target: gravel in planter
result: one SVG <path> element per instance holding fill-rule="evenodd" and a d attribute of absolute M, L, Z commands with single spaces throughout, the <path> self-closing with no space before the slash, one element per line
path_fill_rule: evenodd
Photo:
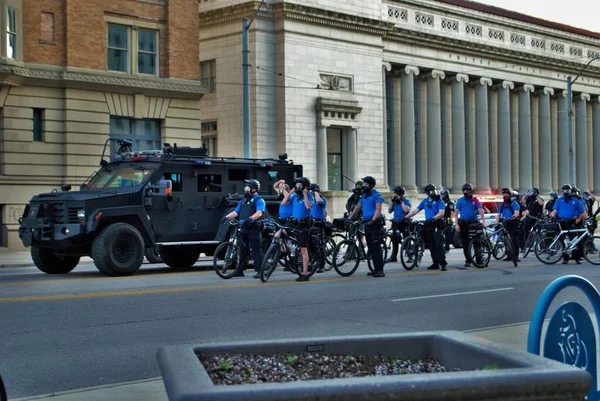
<path fill-rule="evenodd" d="M 446 368 L 436 359 L 405 360 L 381 356 L 374 356 L 325 355 L 314 353 L 309 354 L 277 354 L 273 355 L 239 354 L 231 354 L 197 355 L 215 385 L 234 385 L 273 382 L 285 382 L 305 380 L 394 375 L 446 372 Z"/>

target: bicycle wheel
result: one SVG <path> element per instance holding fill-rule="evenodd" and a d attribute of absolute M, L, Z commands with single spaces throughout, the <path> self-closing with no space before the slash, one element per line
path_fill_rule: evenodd
<path fill-rule="evenodd" d="M 595 237 L 588 238 L 585 242 L 583 246 L 584 252 L 584 258 L 590 263 L 596 265 L 600 265 L 600 236 L 593 236 Z"/>
<path fill-rule="evenodd" d="M 506 255 L 506 248 L 504 243 L 500 240 L 499 240 L 493 245 L 492 250 L 492 256 L 497 260 L 502 260 Z"/>
<path fill-rule="evenodd" d="M 280 245 L 276 243 L 272 243 L 269 247 L 264 256 L 260 269 L 260 278 L 262 282 L 267 282 L 270 277 L 275 270 L 277 266 L 281 256 L 280 257 L 281 252 Z"/>
<path fill-rule="evenodd" d="M 338 274 L 345 277 L 350 276 L 357 270 L 360 262 L 356 242 L 349 240 L 345 240 L 337 244 L 332 256 L 333 260 L 333 267 Z"/>
<path fill-rule="evenodd" d="M 418 259 L 419 247 L 418 243 L 413 236 L 409 236 L 403 240 L 400 249 L 400 256 L 401 262 L 404 268 L 409 271 L 415 268 L 418 263 Z"/>
<path fill-rule="evenodd" d="M 555 237 L 551 236 L 548 236 L 543 238 L 537 242 L 534 248 L 534 252 L 539 261 L 545 264 L 551 265 L 556 263 L 561 260 L 563 256 L 564 246 L 563 242 L 560 240 L 555 241 Z"/>
<path fill-rule="evenodd" d="M 514 266 L 517 267 L 518 264 L 517 259 L 518 261 L 518 256 L 515 251 L 511 238 L 509 236 L 505 236 L 503 239 L 504 244 L 505 242 L 506 253 L 512 261 Z"/>
<path fill-rule="evenodd" d="M 342 234 L 335 234 L 327 239 L 325 246 L 325 258 L 326 263 L 325 270 L 328 271 L 333 268 L 333 252 L 338 243 L 346 239 Z"/>
<path fill-rule="evenodd" d="M 384 240 L 381 244 L 381 250 L 383 261 L 384 266 L 385 264 L 387 259 L 388 251 L 387 245 Z M 375 272 L 374 262 L 373 264 L 372 258 L 369 251 L 367 254 L 366 258 L 368 267 L 371 272 Z M 391 246 L 391 241 L 389 245 Z"/>
<path fill-rule="evenodd" d="M 523 258 L 527 257 L 528 255 L 533 249 L 537 241 L 538 232 L 531 232 L 528 236 L 527 240 L 526 241 L 525 246 L 523 250 Z"/>
<path fill-rule="evenodd" d="M 468 248 L 468 252 L 470 259 L 475 266 L 479 268 L 483 268 L 488 266 L 491 256 L 491 250 L 489 242 L 485 239 L 480 237 L 474 237 L 469 243 Z"/>
<path fill-rule="evenodd" d="M 224 279 L 230 279 L 235 273 L 238 261 L 238 254 L 237 249 L 232 242 L 224 242 L 217 247 L 213 256 L 213 267 L 218 276 Z"/>

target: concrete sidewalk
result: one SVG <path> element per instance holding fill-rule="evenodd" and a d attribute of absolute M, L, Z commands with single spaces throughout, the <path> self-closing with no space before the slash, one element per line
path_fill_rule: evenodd
<path fill-rule="evenodd" d="M 115 384 L 102 386 L 68 391 L 51 394 L 16 399 L 13 401 L 27 401 L 31 400 L 46 401 L 106 401 L 110 400 L 129 401 L 167 401 L 168 399 L 161 377 L 139 381 Z M 526 351 L 529 323 L 516 324 L 468 331 L 466 332 L 479 338 L 514 348 L 519 350 Z"/>

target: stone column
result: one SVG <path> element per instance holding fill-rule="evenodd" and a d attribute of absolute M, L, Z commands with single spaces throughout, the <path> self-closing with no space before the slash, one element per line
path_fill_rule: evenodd
<path fill-rule="evenodd" d="M 567 91 L 563 91 L 561 95 L 558 98 L 558 109 L 557 113 L 558 125 L 558 181 L 559 187 L 565 184 L 571 184 L 569 181 L 569 149 L 568 126 L 568 108 Z"/>
<path fill-rule="evenodd" d="M 498 184 L 499 188 L 512 188 L 512 166 L 511 145 L 512 141 L 510 128 L 511 124 L 511 118 L 510 101 L 511 91 L 514 90 L 514 83 L 509 81 L 503 81 L 501 86 L 498 89 L 498 166 L 499 173 Z"/>
<path fill-rule="evenodd" d="M 401 160 L 401 184 L 405 187 L 407 191 L 415 192 L 417 188 L 416 183 L 415 132 L 415 118 L 414 79 L 420 72 L 417 66 L 406 66 L 402 78 L 401 109 L 401 125 L 402 129 L 401 138 L 402 145 Z"/>
<path fill-rule="evenodd" d="M 346 170 L 344 174 L 352 179 L 358 179 L 357 174 L 357 129 L 350 128 L 345 132 L 346 144 L 345 148 L 346 164 Z M 342 182 L 348 181 L 343 179 Z M 379 187 L 379 183 L 377 186 Z"/>
<path fill-rule="evenodd" d="M 521 193 L 532 187 L 532 176 L 533 172 L 531 120 L 531 94 L 535 89 L 533 85 L 526 84 L 520 89 L 519 100 L 519 144 L 520 148 L 519 159 L 519 189 Z"/>
<path fill-rule="evenodd" d="M 328 190 L 328 171 L 327 148 L 327 127 L 318 127 L 316 140 L 317 156 L 316 165 L 317 163 L 317 182 L 320 186 L 322 190 Z"/>
<path fill-rule="evenodd" d="M 388 147 L 388 142 L 387 111 L 387 85 L 386 72 L 390 72 L 392 67 L 390 63 L 384 62 L 382 66 L 382 117 L 383 125 L 382 129 L 383 147 L 383 153 L 384 171 L 382 185 L 383 189 L 388 189 L 390 174 L 389 170 Z"/>
<path fill-rule="evenodd" d="M 442 152 L 441 129 L 441 108 L 440 85 L 440 81 L 446 78 L 444 71 L 434 70 L 429 74 L 427 88 L 427 158 L 428 182 L 432 182 L 436 185 L 442 186 Z"/>
<path fill-rule="evenodd" d="M 500 190 L 498 182 L 499 171 L 498 160 L 498 116 L 497 112 L 498 108 L 498 98 L 497 85 L 494 85 L 490 94 L 490 104 L 488 105 L 489 117 L 489 136 L 490 140 L 489 147 L 490 169 L 490 185 L 493 192 Z"/>
<path fill-rule="evenodd" d="M 466 133 L 465 126 L 464 91 L 465 83 L 469 82 L 469 75 L 461 74 L 457 74 L 452 82 L 452 142 L 453 164 L 452 192 L 459 193 L 462 186 L 466 179 L 465 146 L 465 137 Z"/>
<path fill-rule="evenodd" d="M 401 78 L 395 76 L 393 79 L 393 125 L 392 140 L 390 144 L 392 157 L 390 169 L 391 169 L 391 176 L 394 181 L 389 184 L 396 187 L 402 180 L 402 174 L 401 176 L 402 168 L 400 158 L 402 154 L 402 121 L 403 121 L 401 112 L 402 108 L 401 106 L 402 100 L 401 96 L 402 92 L 402 82 Z"/>
<path fill-rule="evenodd" d="M 576 148 L 577 150 L 575 162 L 576 166 L 576 184 L 581 191 L 582 192 L 589 190 L 588 167 L 588 136 L 587 131 L 588 127 L 587 116 L 587 102 L 590 101 L 590 94 L 582 93 L 581 95 L 576 97 Z"/>
<path fill-rule="evenodd" d="M 491 194 L 490 181 L 489 139 L 489 123 L 488 100 L 488 89 L 492 84 L 492 79 L 481 77 L 479 83 L 481 84 L 476 87 L 476 100 L 475 104 L 476 112 L 476 153 L 474 158 L 476 161 L 476 181 L 475 185 L 477 193 L 487 194 Z"/>
<path fill-rule="evenodd" d="M 592 120 L 593 127 L 592 131 L 593 135 L 593 155 L 600 155 L 600 96 L 593 101 L 592 107 L 592 114 L 593 122 Z M 593 188 L 590 189 L 597 195 L 600 190 L 600 163 L 591 161 L 593 162 L 594 179 L 593 180 Z"/>
<path fill-rule="evenodd" d="M 554 89 L 549 87 L 545 87 L 542 92 L 539 101 L 539 187 L 541 194 L 549 193 L 552 189 L 552 146 L 551 123 L 550 97 L 554 95 Z"/>

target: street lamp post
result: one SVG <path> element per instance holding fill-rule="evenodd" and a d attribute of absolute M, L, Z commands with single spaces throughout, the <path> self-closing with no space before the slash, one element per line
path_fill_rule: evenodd
<path fill-rule="evenodd" d="M 600 59 L 600 56 L 595 56 L 585 66 L 573 80 L 571 76 L 567 76 L 567 105 L 568 127 L 569 151 L 569 175 L 570 183 L 574 184 L 574 160 L 573 137 L 573 124 L 572 120 L 573 114 L 572 102 L 573 102 L 572 90 L 572 86 L 592 62 L 596 60 Z"/>

